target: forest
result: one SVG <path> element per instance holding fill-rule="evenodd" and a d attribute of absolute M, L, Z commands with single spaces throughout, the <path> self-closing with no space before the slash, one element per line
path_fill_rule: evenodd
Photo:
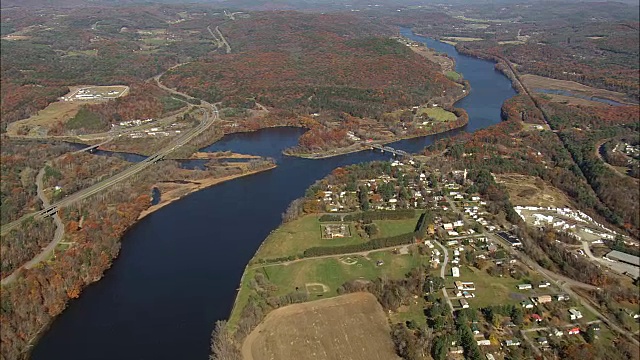
<path fill-rule="evenodd" d="M 104 271 L 110 267 L 112 261 L 119 253 L 121 236 L 138 218 L 140 213 L 151 205 L 151 189 L 157 182 L 170 182 L 180 179 L 195 181 L 206 178 L 215 178 L 242 173 L 244 169 L 236 164 L 212 162 L 202 170 L 183 170 L 177 161 L 165 160 L 138 174 L 131 182 L 122 182 L 94 196 L 61 210 L 60 215 L 65 226 L 64 247 L 59 247 L 52 258 L 29 270 L 23 270 L 17 280 L 8 285 L 4 285 L 0 294 L 0 326 L 2 327 L 0 357 L 4 359 L 15 359 L 24 357 L 27 346 L 34 338 L 52 319 L 63 311 L 70 299 L 78 297 L 85 286 L 100 279 Z M 76 189 L 95 182 L 97 173 L 106 174 L 127 163 L 117 158 L 83 154 L 67 154 L 52 162 L 45 181 L 47 185 L 62 184 L 67 188 Z M 40 223 L 28 222 L 20 230 L 10 233 L 2 239 L 2 275 L 21 265 L 44 245 L 51 241 L 53 228 L 49 221 Z M 272 166 L 273 162 L 266 159 L 258 159 L 247 165 L 247 170 L 257 170 Z"/>

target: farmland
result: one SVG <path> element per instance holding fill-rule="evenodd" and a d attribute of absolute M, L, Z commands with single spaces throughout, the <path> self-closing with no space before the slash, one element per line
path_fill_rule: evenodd
<path fill-rule="evenodd" d="M 397 359 L 389 333 L 389 326 L 382 308 L 373 295 L 362 293 L 355 293 L 334 298 L 287 306 L 273 311 L 265 319 L 246 339 L 242 348 L 242 356 L 246 360 L 291 359 Z"/>

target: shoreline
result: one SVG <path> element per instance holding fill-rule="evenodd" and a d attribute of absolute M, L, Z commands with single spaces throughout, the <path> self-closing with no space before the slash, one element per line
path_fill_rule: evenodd
<path fill-rule="evenodd" d="M 278 166 L 274 164 L 270 166 L 262 169 L 253 170 L 248 172 L 216 178 L 206 178 L 195 183 L 183 184 L 186 186 L 176 189 L 175 189 L 161 195 L 161 199 L 159 203 L 151 206 L 140 213 L 136 221 L 130 226 L 134 226 L 138 221 L 170 204 L 179 200 L 193 193 L 218 184 L 228 181 L 266 171 L 271 170 Z M 176 192 L 173 195 L 172 192 Z"/>
<path fill-rule="evenodd" d="M 225 176 L 218 178 L 206 178 L 202 180 L 197 184 L 187 184 L 192 186 L 188 191 L 178 196 L 170 197 L 165 200 L 161 200 L 160 203 L 151 206 L 140 213 L 136 220 L 127 226 L 124 232 L 117 241 L 122 245 L 122 240 L 126 233 L 145 217 L 155 212 L 172 203 L 180 200 L 186 196 L 209 187 L 217 185 L 224 182 L 266 171 L 276 168 L 276 163 L 268 167 L 238 174 Z M 63 310 L 55 316 L 51 317 L 49 321 L 43 324 L 42 326 L 28 342 L 22 354 L 28 357 L 38 342 L 58 317 L 62 315 L 69 305 L 68 300 L 64 305 Z M 110 261 L 110 265 L 104 270 L 100 276 L 94 279 L 81 288 L 81 292 L 103 279 L 106 273 L 111 267 L 113 263 L 120 255 L 120 249 L 118 252 Z"/>

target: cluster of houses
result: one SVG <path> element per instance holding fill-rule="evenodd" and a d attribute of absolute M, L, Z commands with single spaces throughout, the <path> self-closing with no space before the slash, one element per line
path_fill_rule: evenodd
<path fill-rule="evenodd" d="M 528 216 L 531 217 L 534 226 L 545 226 L 549 225 L 561 231 L 568 231 L 575 230 L 577 225 L 583 231 L 603 238 L 613 240 L 616 233 L 608 229 L 603 225 L 593 220 L 590 216 L 579 210 L 573 210 L 569 208 L 541 207 L 529 206 L 517 206 L 513 208 L 525 222 Z"/>
<path fill-rule="evenodd" d="M 570 300 L 569 295 L 565 294 L 558 294 L 554 295 L 541 295 L 529 298 L 521 302 L 521 306 L 526 309 L 530 309 L 539 304 L 549 303 L 553 301 L 566 301 Z M 528 290 L 533 289 L 533 285 L 529 283 L 524 284 L 518 284 L 517 287 L 518 290 Z M 548 288 L 551 284 L 547 281 L 541 281 L 537 287 L 540 288 Z"/>

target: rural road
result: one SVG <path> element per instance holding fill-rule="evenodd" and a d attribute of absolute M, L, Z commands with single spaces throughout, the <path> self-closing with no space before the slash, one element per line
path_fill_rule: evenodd
<path fill-rule="evenodd" d="M 42 249 L 40 253 L 23 265 L 15 270 L 8 276 L 2 279 L 0 283 L 2 285 L 6 285 L 12 283 L 17 277 L 18 272 L 23 268 L 30 269 L 42 261 L 46 259 L 59 243 L 62 239 L 64 235 L 64 225 L 57 212 L 52 216 L 56 226 L 56 228 L 53 239 L 46 247 Z M 36 177 L 37 194 L 43 204 L 43 208 L 50 206 L 49 200 L 44 193 L 43 178 L 45 172 L 45 168 L 42 168 L 39 172 Z"/>
<path fill-rule="evenodd" d="M 447 249 L 438 241 L 433 241 L 442 249 L 444 256 L 444 260 L 441 267 L 441 274 L 440 274 L 443 279 L 445 279 L 446 266 L 447 266 L 449 258 Z M 443 287 L 442 290 L 444 297 L 448 304 L 450 308 L 451 313 L 453 314 L 454 312 L 454 308 L 452 303 L 446 290 L 446 287 Z"/>
<path fill-rule="evenodd" d="M 574 292 L 570 287 L 578 287 L 589 290 L 594 290 L 599 291 L 598 287 L 580 282 L 574 280 L 547 270 L 543 268 L 530 258 L 521 252 L 516 252 L 511 246 L 504 243 L 503 240 L 494 234 L 490 234 L 496 242 L 504 247 L 512 254 L 516 256 L 527 265 L 542 275 L 551 282 L 554 283 L 573 298 L 578 300 L 583 307 L 594 314 L 611 329 L 628 338 L 635 346 L 640 346 L 640 342 L 633 337 L 631 333 L 620 327 L 604 315 L 591 304 L 591 302 Z"/>

